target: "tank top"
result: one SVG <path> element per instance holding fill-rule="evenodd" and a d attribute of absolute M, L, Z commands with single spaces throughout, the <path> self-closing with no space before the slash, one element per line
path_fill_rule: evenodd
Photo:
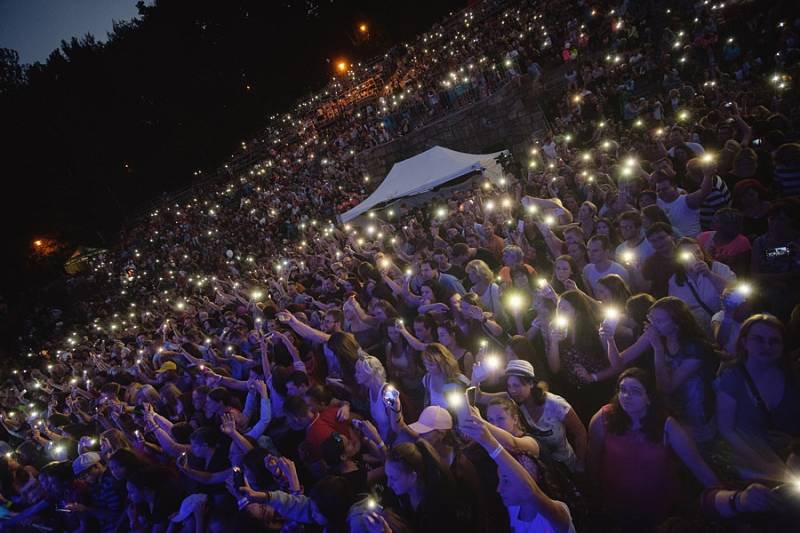
<path fill-rule="evenodd" d="M 663 442 L 652 442 L 640 433 L 628 433 L 620 436 L 609 432 L 606 424 L 606 432 L 601 460 L 600 476 L 601 500 L 605 509 L 614 514 L 633 514 L 651 517 L 665 517 L 678 498 L 680 487 L 673 451 Z M 607 404 L 603 408 L 604 424 L 611 407 Z"/>
<path fill-rule="evenodd" d="M 688 206 L 686 199 L 687 194 L 681 194 L 673 201 L 668 203 L 658 199 L 656 204 L 662 208 L 667 215 L 672 225 L 681 235 L 686 236 L 693 237 L 700 233 L 701 229 L 700 220 L 700 213 L 699 209 L 693 209 Z"/>
<path fill-rule="evenodd" d="M 386 408 L 383 399 L 383 392 L 386 386 L 385 383 L 380 392 L 377 396 L 374 396 L 370 390 L 369 395 L 369 406 L 371 418 L 384 441 L 389 441 L 390 423 Z"/>

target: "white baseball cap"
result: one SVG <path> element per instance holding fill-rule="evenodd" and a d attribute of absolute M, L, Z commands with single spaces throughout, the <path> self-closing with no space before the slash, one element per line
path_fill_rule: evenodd
<path fill-rule="evenodd" d="M 445 409 L 439 406 L 432 405 L 425 408 L 420 415 L 418 421 L 409 425 L 409 428 L 419 434 L 424 434 L 436 430 L 448 430 L 453 428 L 453 422 L 451 414 Z"/>

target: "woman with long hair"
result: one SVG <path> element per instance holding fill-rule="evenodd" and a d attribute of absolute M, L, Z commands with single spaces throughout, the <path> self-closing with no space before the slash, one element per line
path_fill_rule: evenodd
<path fill-rule="evenodd" d="M 495 278 L 493 272 L 484 261 L 475 259 L 466 264 L 466 272 L 472 285 L 471 292 L 479 296 L 484 308 L 490 311 L 497 317 L 504 317 L 504 311 L 501 304 L 500 291 L 500 287 L 494 282 Z"/>
<path fill-rule="evenodd" d="M 467 377 L 471 376 L 472 368 L 475 362 L 475 358 L 470 351 L 462 347 L 459 343 L 459 338 L 461 335 L 461 330 L 454 322 L 448 321 L 442 322 L 437 324 L 432 317 L 426 316 L 425 319 L 426 326 L 430 333 L 424 336 L 417 335 L 417 322 L 422 317 L 418 316 L 415 319 L 415 335 L 413 335 L 406 329 L 402 323 L 397 325 L 397 329 L 402 333 L 408 343 L 416 350 L 423 352 L 427 346 L 436 340 L 451 352 L 458 362 L 459 371 Z"/>
<path fill-rule="evenodd" d="M 323 349 L 328 365 L 328 377 L 334 380 L 338 380 L 339 385 L 351 393 L 357 389 L 357 384 L 355 378 L 355 364 L 363 352 L 356 338 L 353 334 L 341 331 L 336 331 L 331 334 L 328 340 L 324 345 Z M 331 371 L 332 365 L 337 371 Z"/>
<path fill-rule="evenodd" d="M 452 383 L 458 383 L 465 384 L 470 382 L 464 375 L 460 373 L 458 363 L 453 355 L 446 347 L 439 343 L 432 343 L 427 345 L 422 354 L 422 359 L 426 372 L 422 380 L 426 395 L 425 406 L 436 405 L 447 409 L 449 405 L 445 396 L 445 385 Z"/>
<path fill-rule="evenodd" d="M 707 443 L 714 437 L 715 429 L 711 422 L 713 405 L 713 394 L 711 387 L 714 371 L 718 363 L 714 347 L 709 337 L 700 326 L 686 303 L 677 298 L 669 296 L 657 301 L 649 310 L 648 317 L 650 324 L 643 335 L 654 352 L 654 366 L 657 387 L 671 413 L 685 426 L 698 443 Z"/>
<path fill-rule="evenodd" d="M 550 287 L 552 287 L 552 291 L 557 295 L 572 289 L 583 289 L 581 270 L 571 255 L 559 255 L 554 262 L 553 274 L 549 282 Z"/>
<path fill-rule="evenodd" d="M 621 240 L 616 229 L 616 227 L 610 218 L 602 217 L 596 221 L 595 228 L 595 235 L 602 235 L 607 237 L 611 246 L 615 248 L 620 244 Z"/>
<path fill-rule="evenodd" d="M 425 392 L 421 382 L 424 372 L 418 351 L 413 348 L 403 334 L 404 326 L 401 319 L 394 318 L 387 325 L 387 338 L 386 347 L 384 351 L 388 378 L 399 390 L 410 398 L 413 406 L 417 411 L 421 409 L 424 402 Z"/>
<path fill-rule="evenodd" d="M 589 428 L 589 473 L 600 508 L 626 531 L 647 531 L 664 520 L 679 502 L 683 492 L 676 468 L 676 457 L 686 466 L 703 486 L 708 487 L 719 484 L 716 476 L 700 456 L 691 437 L 676 420 L 666 415 L 658 400 L 659 396 L 651 379 L 644 370 L 630 367 L 617 378 L 616 391 L 608 404 L 604 406 L 593 416 Z"/>
<path fill-rule="evenodd" d="M 783 471 L 783 462 L 777 454 L 783 452 L 788 441 L 800 437 L 800 376 L 791 364 L 787 334 L 783 323 L 772 315 L 756 314 L 747 319 L 741 326 L 737 342 L 736 361 L 723 368 L 716 383 L 716 412 L 720 433 L 734 451 L 733 461 L 743 476 L 770 479 L 780 479 Z"/>
<path fill-rule="evenodd" d="M 556 316 L 549 328 L 547 355 L 548 366 L 553 375 L 553 388 L 572 400 L 574 408 L 582 420 L 588 420 L 592 413 L 604 403 L 609 394 L 610 384 L 606 380 L 615 374 L 615 370 L 608 365 L 605 351 L 598 334 L 600 319 L 590 298 L 578 290 L 570 290 L 561 295 L 558 302 Z"/>
<path fill-rule="evenodd" d="M 384 441 L 389 440 L 390 426 L 389 414 L 383 399 L 383 393 L 387 386 L 386 372 L 380 360 L 370 355 L 357 360 L 355 367 L 355 378 L 358 384 L 364 389 L 369 402 L 369 410 L 370 418 L 377 428 L 380 435 Z"/>

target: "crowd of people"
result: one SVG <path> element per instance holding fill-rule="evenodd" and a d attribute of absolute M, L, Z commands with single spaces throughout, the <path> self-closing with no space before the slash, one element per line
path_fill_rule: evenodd
<path fill-rule="evenodd" d="M 563 61 L 564 90 L 546 106 L 550 126 L 497 182 L 479 176 L 424 203 L 399 202 L 343 225 L 334 216 L 362 199 L 373 184 L 358 173 L 354 115 L 334 130 L 319 131 L 298 119 L 273 139 L 270 156 L 228 184 L 209 183 L 186 202 L 165 204 L 121 236 L 119 245 L 71 283 L 72 306 L 52 314 L 50 327 L 29 331 L 30 351 L 22 364 L 7 368 L 0 400 L 0 531 L 352 531 L 356 532 L 793 531 L 800 517 L 800 182 L 797 85 L 800 24 L 789 3 L 631 2 L 479 3 L 480 25 L 467 26 L 471 15 L 457 14 L 458 39 L 481 42 L 448 58 L 443 48 L 414 73 L 414 83 L 442 84 L 451 69 L 507 47 L 509 69 L 486 86 L 524 76 L 548 78 L 547 66 Z"/>

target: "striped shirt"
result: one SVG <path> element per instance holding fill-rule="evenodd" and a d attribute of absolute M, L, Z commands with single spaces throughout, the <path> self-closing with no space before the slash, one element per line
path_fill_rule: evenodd
<path fill-rule="evenodd" d="M 712 185 L 712 189 L 709 195 L 705 198 L 700 207 L 700 220 L 701 228 L 705 231 L 710 229 L 713 216 L 719 209 L 730 205 L 731 199 L 731 194 L 725 182 L 718 176 L 714 176 Z"/>
<path fill-rule="evenodd" d="M 113 477 L 110 470 L 106 470 L 101 476 L 99 480 L 90 487 L 90 494 L 91 506 L 96 507 L 108 513 L 99 518 L 101 532 L 106 533 L 112 532 L 116 530 L 117 523 L 124 510 L 126 502 L 126 493 L 124 483 Z"/>
<path fill-rule="evenodd" d="M 779 185 L 779 189 L 784 197 L 799 196 L 800 194 L 800 168 L 794 167 L 790 167 L 776 166 L 774 170 L 774 176 L 775 180 Z"/>

